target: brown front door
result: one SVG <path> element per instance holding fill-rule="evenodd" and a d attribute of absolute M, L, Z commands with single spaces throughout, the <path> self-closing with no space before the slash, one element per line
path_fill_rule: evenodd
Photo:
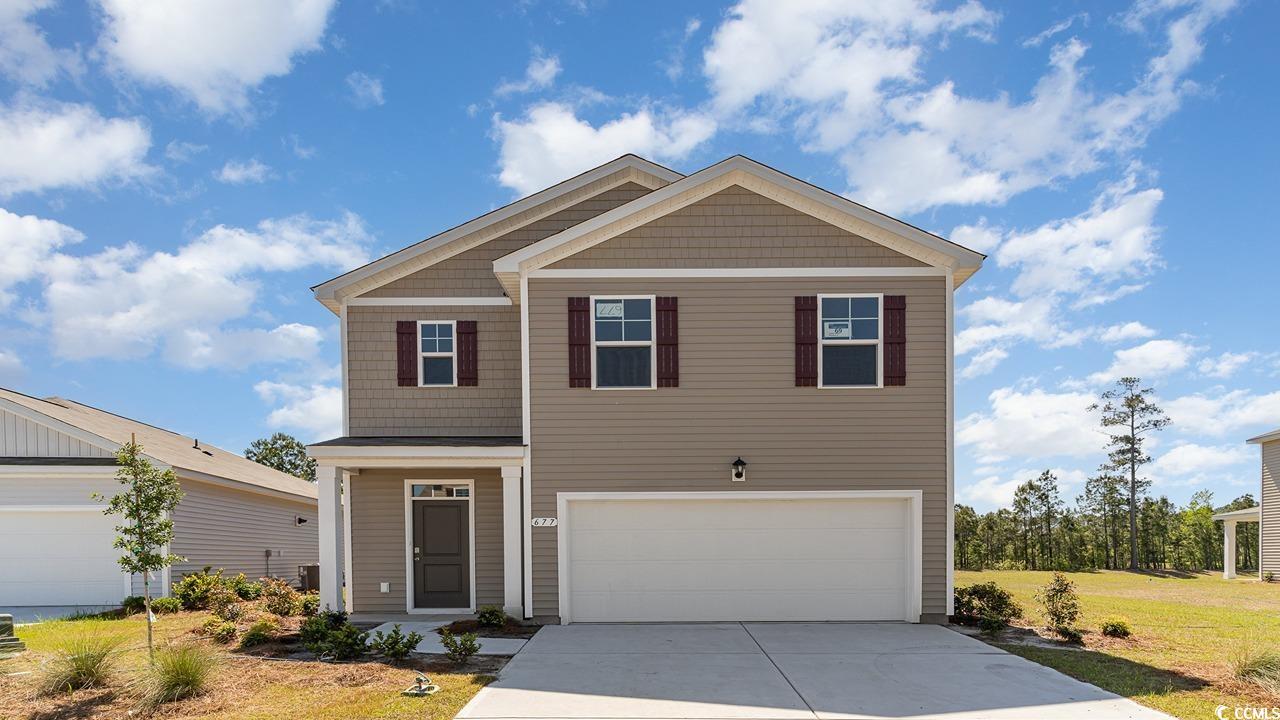
<path fill-rule="evenodd" d="M 413 526 L 414 608 L 467 608 L 471 605 L 469 527 L 468 500 L 417 500 L 413 502 Z"/>

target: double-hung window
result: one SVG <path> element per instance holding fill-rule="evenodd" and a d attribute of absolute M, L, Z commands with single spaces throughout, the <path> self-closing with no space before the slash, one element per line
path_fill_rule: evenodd
<path fill-rule="evenodd" d="M 451 387 L 457 384 L 455 345 L 455 325 L 453 321 L 421 321 L 418 326 L 420 360 L 419 365 L 419 387 Z"/>
<path fill-rule="evenodd" d="M 656 367 L 653 320 L 654 316 L 654 296 L 591 297 L 594 387 L 599 388 L 656 388 Z"/>
<path fill-rule="evenodd" d="M 819 295 L 819 387 L 882 387 L 882 295 L 859 294 L 855 295 Z"/>

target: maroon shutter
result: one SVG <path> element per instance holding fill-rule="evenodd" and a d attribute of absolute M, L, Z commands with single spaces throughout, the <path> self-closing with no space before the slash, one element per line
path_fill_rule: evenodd
<path fill-rule="evenodd" d="M 885 295 L 884 300 L 884 385 L 889 386 L 906 386 L 906 297 L 901 295 Z"/>
<path fill-rule="evenodd" d="M 569 386 L 573 388 L 582 387 L 591 387 L 590 328 L 589 297 L 568 297 L 568 346 Z"/>
<path fill-rule="evenodd" d="M 657 297 L 655 301 L 656 309 L 657 381 L 658 387 L 679 387 L 678 320 L 678 297 Z"/>
<path fill-rule="evenodd" d="M 818 300 L 816 296 L 795 296 L 795 386 L 816 386 L 818 377 L 817 358 L 817 314 Z"/>
<path fill-rule="evenodd" d="M 418 385 L 418 370 L 417 365 L 419 357 L 417 323 L 413 321 L 397 321 L 396 325 L 397 355 L 397 385 L 403 387 L 412 387 Z"/>
<path fill-rule="evenodd" d="M 457 362 L 457 386 L 478 386 L 478 360 L 477 321 L 471 320 L 461 320 L 456 322 Z"/>

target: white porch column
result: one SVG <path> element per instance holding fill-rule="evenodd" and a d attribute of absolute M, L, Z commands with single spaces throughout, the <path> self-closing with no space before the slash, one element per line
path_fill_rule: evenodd
<path fill-rule="evenodd" d="M 1231 579 L 1236 578 L 1236 521 L 1228 520 L 1223 520 L 1224 534 L 1224 566 L 1223 575 L 1224 579 Z"/>
<path fill-rule="evenodd" d="M 503 500 L 504 598 L 504 610 L 515 618 L 524 618 L 522 577 L 523 573 L 522 550 L 522 466 L 502 466 L 501 471 L 503 482 L 502 496 Z"/>
<path fill-rule="evenodd" d="M 342 593 L 342 571 L 339 548 L 343 534 L 343 516 L 340 477 L 341 470 L 335 466 L 318 465 L 317 470 L 318 492 L 320 583 L 320 604 L 322 609 L 344 610 Z"/>

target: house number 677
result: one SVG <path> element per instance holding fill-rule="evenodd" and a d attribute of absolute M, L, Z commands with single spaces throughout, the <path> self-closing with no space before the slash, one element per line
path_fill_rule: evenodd
<path fill-rule="evenodd" d="M 558 520 L 554 517 L 538 517 L 531 519 L 531 525 L 534 527 L 554 527 L 558 525 Z"/>

